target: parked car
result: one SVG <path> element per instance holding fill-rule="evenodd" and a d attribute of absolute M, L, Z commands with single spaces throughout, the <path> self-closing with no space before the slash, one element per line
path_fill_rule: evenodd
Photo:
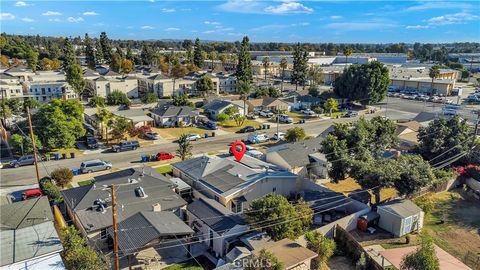
<path fill-rule="evenodd" d="M 98 142 L 99 141 L 92 136 L 86 136 L 85 143 L 88 149 L 97 149 L 99 147 Z"/>
<path fill-rule="evenodd" d="M 242 128 L 239 131 L 239 133 L 245 133 L 254 132 L 256 129 L 252 126 L 246 126 Z"/>
<path fill-rule="evenodd" d="M 263 133 L 259 134 L 252 134 L 248 135 L 247 140 L 249 142 L 254 144 L 255 143 L 260 143 L 268 141 L 268 135 L 267 135 Z"/>
<path fill-rule="evenodd" d="M 293 123 L 293 119 L 287 115 L 285 114 L 280 114 L 279 116 L 278 114 L 279 120 L 279 122 L 284 123 L 290 124 Z"/>
<path fill-rule="evenodd" d="M 205 127 L 209 129 L 214 130 L 218 129 L 218 128 L 217 124 L 213 121 L 209 120 L 209 121 L 205 123 Z"/>
<path fill-rule="evenodd" d="M 246 151 L 258 150 L 254 147 L 249 145 L 245 145 Z M 230 143 L 228 144 L 229 148 L 229 154 L 232 155 L 233 155 L 231 148 L 232 143 Z"/>
<path fill-rule="evenodd" d="M 43 195 L 42 191 L 38 188 L 33 188 L 35 189 L 29 189 L 22 192 L 22 200 L 26 200 L 43 196 Z"/>
<path fill-rule="evenodd" d="M 99 171 L 108 170 L 112 168 L 112 163 L 98 159 L 94 159 L 96 160 L 91 160 L 82 162 L 80 166 L 80 173 L 90 173 Z"/>
<path fill-rule="evenodd" d="M 273 117 L 273 113 L 271 111 L 265 110 L 267 111 L 261 111 L 260 110 L 259 115 L 263 117 L 269 118 Z"/>
<path fill-rule="evenodd" d="M 348 111 L 345 115 L 345 117 L 351 118 L 349 117 L 354 117 L 358 116 L 358 113 L 355 111 Z"/>
<path fill-rule="evenodd" d="M 186 140 L 189 141 L 196 141 L 200 139 L 201 138 L 199 134 L 191 133 L 193 134 L 187 134 Z"/>
<path fill-rule="evenodd" d="M 135 150 L 140 147 L 139 142 L 137 141 L 124 141 L 119 144 L 115 145 L 112 146 L 112 151 L 117 152 L 133 150 Z"/>
<path fill-rule="evenodd" d="M 11 161 L 10 163 L 10 167 L 17 168 L 21 166 L 33 165 L 35 163 L 33 155 L 25 155 L 27 156 L 23 156 L 16 160 Z M 41 158 L 37 156 L 37 161 L 41 161 Z"/>
<path fill-rule="evenodd" d="M 274 140 L 284 140 L 285 138 L 285 133 L 283 132 L 277 132 L 279 133 L 275 133 L 272 138 Z"/>
<path fill-rule="evenodd" d="M 302 110 L 301 113 L 308 115 L 315 115 L 315 112 L 310 109 L 305 109 L 307 110 Z"/>
<path fill-rule="evenodd" d="M 176 156 L 170 153 L 165 151 L 160 151 L 162 152 L 157 153 L 156 158 L 157 161 L 163 160 L 167 160 L 171 159 L 175 157 Z"/>
<path fill-rule="evenodd" d="M 144 136 L 149 139 L 156 140 L 161 138 L 159 134 L 156 132 L 148 132 L 144 133 Z"/>
<path fill-rule="evenodd" d="M 252 120 L 256 119 L 259 117 L 257 115 L 253 114 L 249 114 L 245 117 L 247 117 L 247 119 Z"/>

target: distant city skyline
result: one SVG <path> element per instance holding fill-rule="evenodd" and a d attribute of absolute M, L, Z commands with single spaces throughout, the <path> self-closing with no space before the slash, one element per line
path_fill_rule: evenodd
<path fill-rule="evenodd" d="M 61 36 L 82 36 L 86 33 L 96 38 L 104 30 L 112 39 L 193 39 L 197 37 L 203 40 L 222 41 L 232 41 L 241 40 L 242 36 L 248 35 L 253 42 L 376 43 L 407 42 L 480 42 L 480 2 L 476 1 L 453 2 L 437 1 L 355 1 L 297 1 L 293 0 L 273 1 L 239 0 L 217 1 L 80 1 L 1 1 L 1 31 L 10 34 Z"/>

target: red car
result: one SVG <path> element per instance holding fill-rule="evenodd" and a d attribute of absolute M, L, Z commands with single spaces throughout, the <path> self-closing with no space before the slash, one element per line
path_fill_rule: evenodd
<path fill-rule="evenodd" d="M 43 196 L 43 194 L 41 190 L 37 188 L 33 189 L 30 189 L 23 192 L 22 193 L 22 200 L 26 200 Z"/>
<path fill-rule="evenodd" d="M 164 160 L 166 160 L 171 159 L 175 157 L 174 155 L 168 152 L 164 151 L 157 153 L 156 158 L 157 161 Z"/>

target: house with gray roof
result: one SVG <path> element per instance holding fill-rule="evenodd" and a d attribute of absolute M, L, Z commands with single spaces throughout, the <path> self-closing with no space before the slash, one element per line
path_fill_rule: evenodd
<path fill-rule="evenodd" d="M 269 148 L 266 154 L 266 161 L 293 173 L 311 178 L 322 179 L 328 179 L 328 163 L 325 155 L 320 152 L 322 137 L 315 137 L 317 138 L 308 139 L 303 141 L 283 144 Z"/>
<path fill-rule="evenodd" d="M 180 178 L 193 188 L 193 194 L 195 197 L 202 196 L 215 200 L 234 213 L 239 213 L 249 208 L 251 202 L 270 193 L 275 193 L 288 196 L 298 193 L 296 182 L 301 180 L 298 176 L 285 170 L 281 170 L 274 165 L 246 155 L 238 163 L 233 157 L 203 156 L 172 164 L 174 176 Z"/>
<path fill-rule="evenodd" d="M 226 100 L 214 99 L 203 106 L 202 108 L 204 111 L 208 116 L 210 118 L 215 120 L 218 115 L 225 112 L 228 108 L 232 107 L 236 107 L 238 110 L 238 114 L 243 115 L 241 116 L 245 115 L 243 107 L 243 101 L 237 102 L 230 101 Z"/>
<path fill-rule="evenodd" d="M 0 205 L 0 269 L 65 269 L 60 253 L 62 252 L 63 248 L 54 225 L 54 219 L 47 196 L 36 198 L 11 204 Z"/>
<path fill-rule="evenodd" d="M 127 169 L 100 176 L 94 177 L 94 183 L 90 185 L 69 189 L 62 191 L 62 195 L 64 199 L 67 214 L 82 234 L 97 246 L 101 247 L 105 247 L 109 237 L 108 230 L 112 225 L 111 192 L 109 188 L 113 183 L 116 187 L 117 222 L 120 223 L 141 212 L 149 212 L 156 213 L 167 212 L 174 213 L 180 223 L 183 220 L 185 207 L 187 203 L 178 194 L 174 192 L 175 187 L 173 183 L 157 172 L 149 167 L 142 168 Z M 146 214 L 142 213 L 143 216 L 148 215 L 150 221 L 154 220 L 157 214 Z M 132 233 L 131 237 L 138 237 Z"/>
<path fill-rule="evenodd" d="M 239 236 L 247 232 L 249 228 L 245 220 L 225 207 L 215 200 L 206 198 L 199 198 L 187 206 L 187 219 L 189 224 L 193 229 L 196 232 L 194 236 L 198 237 L 200 242 L 211 249 L 217 257 L 222 257 L 226 255 L 231 248 L 233 248 L 233 243 L 239 239 Z"/>
<path fill-rule="evenodd" d="M 155 108 L 150 111 L 150 115 L 154 120 L 156 127 L 177 127 L 181 125 L 185 126 L 189 126 L 195 123 L 197 118 L 199 114 L 190 106 L 176 106 L 169 104 L 163 104 Z"/>

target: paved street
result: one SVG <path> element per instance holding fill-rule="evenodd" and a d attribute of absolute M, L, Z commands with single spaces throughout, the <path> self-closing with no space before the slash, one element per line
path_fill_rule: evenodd
<path fill-rule="evenodd" d="M 56 168 L 61 167 L 74 168 L 79 166 L 81 162 L 97 158 L 109 161 L 117 168 L 129 167 L 142 164 L 139 161 L 142 154 L 152 155 L 162 150 L 173 152 L 177 149 L 177 143 L 164 143 L 143 147 L 134 151 L 115 153 L 107 151 L 96 153 L 87 154 L 76 158 L 57 161 L 47 161 L 40 164 L 40 172 L 43 177 Z M 385 115 L 385 108 L 387 108 L 386 116 L 393 120 L 414 118 L 418 113 L 423 111 L 424 107 L 426 112 L 441 112 L 441 104 L 437 104 L 427 103 L 426 105 L 422 102 L 389 97 L 387 107 L 384 102 L 377 105 L 383 109 L 375 114 L 366 115 L 367 119 L 377 115 Z M 0 186 L 4 188 L 9 187 L 26 185 L 30 185 L 36 183 L 34 166 L 28 166 L 17 168 L 5 168 L 0 170 L 1 179 Z M 227 144 L 237 139 L 242 139 L 246 138 L 247 134 L 230 134 L 226 135 L 207 138 L 193 143 L 193 154 L 207 153 L 209 152 L 228 149 Z M 301 125 L 305 130 L 307 134 L 319 134 L 327 128 L 334 122 L 346 122 L 354 120 L 356 118 L 340 118 L 342 119 L 324 120 L 309 122 Z M 464 110 L 465 117 L 472 119 L 474 116 L 468 108 Z M 271 136 L 276 132 L 276 128 L 274 124 L 266 133 Z M 282 125 L 279 130 L 284 131 L 292 125 Z"/>

